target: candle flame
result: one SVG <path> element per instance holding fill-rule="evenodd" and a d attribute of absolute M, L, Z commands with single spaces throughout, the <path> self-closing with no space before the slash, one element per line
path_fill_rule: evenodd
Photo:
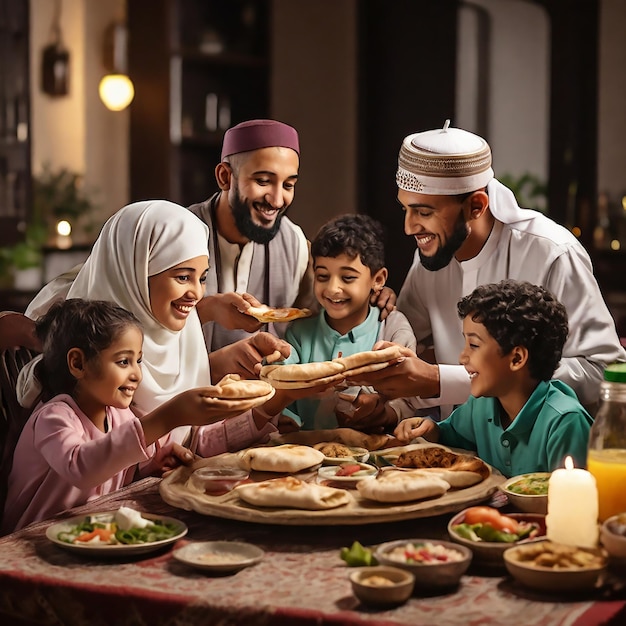
<path fill-rule="evenodd" d="M 571 456 L 567 456 L 565 460 L 565 469 L 566 469 L 570 470 L 574 468 L 573 460 Z"/>

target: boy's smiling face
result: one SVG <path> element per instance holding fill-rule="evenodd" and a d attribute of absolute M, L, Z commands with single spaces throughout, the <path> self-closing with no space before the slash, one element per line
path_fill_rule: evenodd
<path fill-rule="evenodd" d="M 314 289 L 316 298 L 326 312 L 326 319 L 330 326 L 341 334 L 345 334 L 358 325 L 364 322 L 369 312 L 369 301 L 372 291 L 378 291 L 383 287 L 386 280 L 387 271 L 384 267 L 373 275 L 368 267 L 363 264 L 359 256 L 351 258 L 344 253 L 336 257 L 315 257 L 314 262 L 314 270 L 315 274 Z"/>
<path fill-rule="evenodd" d="M 503 355 L 500 347 L 496 340 L 491 336 L 483 324 L 474 321 L 470 314 L 463 319 L 463 333 L 465 340 L 464 348 L 460 356 L 460 362 L 468 372 L 471 382 L 471 394 L 475 397 L 504 397 L 511 388 L 512 372 L 510 367 L 511 355 Z"/>

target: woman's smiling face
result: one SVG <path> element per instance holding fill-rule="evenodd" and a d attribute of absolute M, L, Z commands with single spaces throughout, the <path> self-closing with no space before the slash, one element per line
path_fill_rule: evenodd
<path fill-rule="evenodd" d="M 208 267 L 208 256 L 200 256 L 188 260 L 158 274 L 149 277 L 148 281 L 150 298 L 150 304 L 153 316 L 165 327 L 173 331 L 180 331 L 185 326 L 187 319 L 199 300 L 204 296 Z"/>

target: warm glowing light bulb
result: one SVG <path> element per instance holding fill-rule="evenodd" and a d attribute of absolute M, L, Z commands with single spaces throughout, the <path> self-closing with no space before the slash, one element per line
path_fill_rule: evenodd
<path fill-rule="evenodd" d="M 618 240 L 615 239 L 610 242 L 610 247 L 613 251 L 617 251 L 620 250 L 621 245 L 619 240 Z"/>
<path fill-rule="evenodd" d="M 120 111 L 126 108 L 130 104 L 134 97 L 134 87 L 132 82 L 125 74 L 111 74 L 103 77 L 99 85 L 99 93 L 102 100 L 106 107 L 113 111 Z"/>
<path fill-rule="evenodd" d="M 72 230 L 71 225 L 67 220 L 62 220 L 57 223 L 57 232 L 59 235 L 66 236 L 70 235 Z"/>

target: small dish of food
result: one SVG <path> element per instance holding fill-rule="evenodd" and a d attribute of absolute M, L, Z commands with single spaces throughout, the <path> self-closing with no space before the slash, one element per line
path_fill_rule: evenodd
<path fill-rule="evenodd" d="M 367 479 L 375 478 L 378 472 L 378 468 L 364 463 L 348 462 L 340 465 L 328 466 L 320 467 L 318 471 L 318 483 L 327 486 L 345 488 L 356 488 L 356 484 L 362 480 Z"/>
<path fill-rule="evenodd" d="M 504 566 L 503 559 L 504 552 L 513 545 L 538 539 L 545 538 L 546 532 L 545 516 L 540 514 L 518 513 L 503 515 L 496 508 L 485 506 L 475 506 L 464 510 L 452 517 L 448 524 L 448 533 L 452 541 L 466 546 L 471 549 L 474 555 L 474 560 L 484 565 L 495 566 Z"/>
<path fill-rule="evenodd" d="M 364 604 L 376 607 L 387 607 L 401 605 L 409 599 L 414 589 L 415 577 L 411 572 L 396 567 L 384 566 L 372 566 L 370 567 L 361 567 L 350 573 L 350 579 L 354 595 Z"/>
<path fill-rule="evenodd" d="M 546 540 L 512 547 L 504 552 L 504 560 L 507 570 L 513 578 L 524 586 L 545 592 L 573 592 L 593 589 L 599 582 L 607 567 L 607 553 L 603 549 L 568 546 Z"/>
<path fill-rule="evenodd" d="M 501 491 L 506 495 L 510 503 L 521 511 L 531 513 L 547 514 L 548 492 L 548 485 L 550 476 L 550 472 L 536 472 L 527 474 L 515 476 L 507 480 L 499 486 Z"/>
<path fill-rule="evenodd" d="M 217 572 L 235 572 L 258 563 L 264 557 L 264 551 L 255 545 L 243 542 L 227 541 L 207 541 L 190 543 L 174 551 L 172 556 L 181 562 L 198 569 Z"/>
<path fill-rule="evenodd" d="M 602 524 L 600 532 L 600 541 L 608 553 L 611 561 L 617 562 L 621 565 L 626 565 L 626 512 L 607 518 Z"/>
<path fill-rule="evenodd" d="M 95 513 L 90 515 L 71 518 L 51 525 L 46 529 L 46 537 L 56 545 L 79 554 L 108 558 L 141 554 L 152 552 L 173 544 L 187 534 L 188 528 L 184 523 L 169 517 L 143 513 L 124 506 L 117 510 Z"/>
<path fill-rule="evenodd" d="M 230 491 L 239 484 L 241 484 L 249 478 L 249 473 L 247 470 L 235 468 L 222 468 L 204 467 L 198 469 L 193 472 L 189 479 L 192 486 L 199 491 L 213 496 L 222 495 Z"/>
<path fill-rule="evenodd" d="M 369 451 L 365 448 L 346 445 L 338 442 L 328 442 L 316 444 L 313 447 L 324 454 L 323 464 L 328 465 L 339 465 L 350 461 L 359 462 L 363 462 L 367 461 L 370 455 Z"/>
<path fill-rule="evenodd" d="M 472 559 L 472 551 L 465 546 L 445 541 L 426 539 L 411 539 L 388 542 L 382 544 L 375 550 L 375 557 L 380 564 L 404 569 L 415 575 L 415 587 L 434 588 L 448 588 L 458 586 L 462 576 L 468 569 Z"/>

